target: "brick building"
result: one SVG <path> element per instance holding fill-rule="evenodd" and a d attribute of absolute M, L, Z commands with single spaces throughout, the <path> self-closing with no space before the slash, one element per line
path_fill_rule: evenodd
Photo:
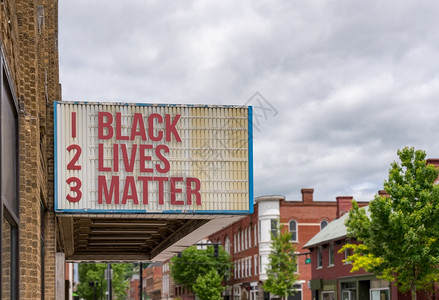
<path fill-rule="evenodd" d="M 362 270 L 351 272 L 352 265 L 348 262 L 344 262 L 350 253 L 346 251 L 338 253 L 345 243 L 355 242 L 348 238 L 345 223 L 347 214 L 333 221 L 329 225 L 310 240 L 304 247 L 311 251 L 311 263 L 312 277 L 310 284 L 313 300 L 333 300 L 337 299 L 348 300 L 366 300 L 370 299 L 391 300 L 411 300 L 411 293 L 401 294 L 392 283 L 378 278 L 373 274 Z M 417 297 L 420 300 L 433 299 L 431 295 L 428 295 L 424 292 L 418 292 Z"/>
<path fill-rule="evenodd" d="M 55 299 L 56 284 L 64 286 L 64 275 L 55 277 L 56 243 L 55 219 L 53 209 L 53 124 L 52 101 L 61 99 L 59 75 L 57 39 L 58 31 L 57 17 L 58 5 L 56 0 L 25 1 L 21 0 L 3 0 L 0 7 L 0 22 L 1 122 L 0 126 L 1 160 L 1 243 L 1 299 Z"/>
<path fill-rule="evenodd" d="M 140 278 L 139 274 L 133 274 L 130 281 L 129 282 L 129 289 L 127 292 L 127 300 L 139 300 L 140 298 L 139 293 L 140 281 L 139 277 Z"/>
<path fill-rule="evenodd" d="M 393 284 L 385 280 L 378 279 L 374 274 L 362 270 L 351 272 L 352 267 L 351 263 L 345 261 L 351 253 L 347 250 L 339 253 L 344 244 L 357 242 L 347 237 L 347 229 L 345 224 L 348 214 L 344 214 L 332 222 L 308 241 L 304 248 L 311 250 L 311 278 L 310 285 L 313 300 L 333 300 L 337 299 L 350 300 L 376 299 L 385 300 L 407 300 L 411 299 L 411 293 L 401 294 Z M 417 299 L 430 299 L 435 298 L 423 292 L 417 292 Z M 425 163 L 439 167 L 439 159 L 435 158 L 429 158 Z M 381 190 L 377 193 L 382 196 L 389 196 L 385 190 Z M 349 211 L 352 206 L 345 204 L 344 210 Z M 434 286 L 434 293 L 438 294 L 438 287 Z M 365 214 L 369 216 L 368 209 Z M 439 176 L 435 182 L 439 182 Z"/>
<path fill-rule="evenodd" d="M 313 201 L 313 189 L 302 189 L 302 201 L 288 201 L 282 196 L 265 196 L 256 198 L 253 214 L 247 216 L 214 234 L 208 237 L 211 242 L 220 242 L 232 256 L 234 267 L 233 276 L 226 283 L 225 299 L 270 299 L 272 296 L 262 290 L 262 284 L 267 279 L 266 272 L 270 250 L 270 232 L 276 228 L 277 219 L 293 234 L 291 242 L 295 244 L 298 257 L 298 271 L 300 276 L 296 286 L 297 294 L 290 299 L 311 299 L 311 292 L 308 286 L 308 282 L 311 278 L 311 267 L 306 260 L 309 256 L 303 246 L 309 240 L 331 221 L 348 211 L 352 197 L 337 197 L 336 201 Z"/>
<path fill-rule="evenodd" d="M 389 283 L 378 279 L 373 275 L 362 270 L 352 273 L 350 271 L 352 267 L 350 263 L 342 262 L 351 254 L 347 251 L 339 253 L 344 244 L 351 242 L 346 236 L 347 232 L 344 223 L 348 215 L 348 213 L 332 222 L 314 237 L 304 246 L 311 251 L 311 262 L 312 278 L 310 282 L 310 286 L 313 292 L 312 299 L 322 299 L 326 300 L 345 299 L 357 299 L 357 294 L 360 299 L 369 299 L 369 293 L 380 293 L 379 299 L 390 299 L 391 288 Z"/>
<path fill-rule="evenodd" d="M 398 291 L 395 285 L 385 280 L 377 278 L 373 273 L 369 273 L 361 269 L 359 271 L 351 272 L 352 264 L 345 261 L 351 253 L 349 249 L 338 253 L 346 243 L 356 243 L 356 241 L 351 239 L 347 236 L 347 229 L 345 225 L 348 213 L 331 222 L 331 223 L 306 243 L 305 248 L 311 250 L 311 277 L 310 286 L 313 300 L 333 300 L 337 299 L 348 300 L 366 300 L 370 299 L 391 300 L 407 300 L 412 299 L 410 292 L 403 294 Z M 421 300 L 432 299 L 437 299 L 433 296 L 423 292 L 417 292 L 417 299 Z M 386 191 L 379 191 L 382 196 Z M 437 287 L 435 287 L 435 293 L 437 293 Z"/>
<path fill-rule="evenodd" d="M 143 271 L 143 275 L 144 283 L 143 287 L 144 291 L 144 295 L 146 295 L 146 299 L 163 299 L 162 296 L 162 263 L 158 262 L 155 262 L 147 266 Z"/>

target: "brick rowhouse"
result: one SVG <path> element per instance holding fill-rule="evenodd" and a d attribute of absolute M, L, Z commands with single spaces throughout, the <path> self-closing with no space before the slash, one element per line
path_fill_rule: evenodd
<path fill-rule="evenodd" d="M 281 196 L 267 196 L 257 197 L 254 206 L 254 213 L 210 236 L 209 241 L 221 243 L 232 256 L 234 267 L 231 278 L 227 281 L 225 295 L 229 300 L 237 296 L 244 297 L 243 299 L 264 299 L 270 295 L 262 290 L 262 285 L 266 278 L 265 269 L 268 263 L 268 256 L 270 252 L 270 233 L 272 222 L 279 219 L 286 229 L 292 233 L 292 241 L 295 245 L 298 256 L 298 272 L 300 276 L 296 285 L 298 292 L 293 299 L 311 299 L 311 292 L 307 285 L 311 278 L 311 265 L 305 261 L 310 257 L 308 249 L 303 249 L 304 244 L 330 222 L 348 210 L 352 197 L 337 197 L 335 201 L 314 201 L 313 196 L 314 189 L 301 189 L 302 199 L 298 201 L 290 201 Z"/>

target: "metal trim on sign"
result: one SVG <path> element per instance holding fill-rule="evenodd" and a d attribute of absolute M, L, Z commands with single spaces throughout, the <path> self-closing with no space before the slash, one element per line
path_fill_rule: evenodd
<path fill-rule="evenodd" d="M 54 101 L 54 135 L 55 147 L 54 151 L 55 163 L 55 209 L 56 213 L 82 214 L 86 213 L 95 214 L 106 214 L 110 213 L 119 214 L 196 214 L 205 215 L 228 214 L 235 215 L 253 213 L 253 175 L 253 147 L 252 106 L 183 105 L 179 104 L 111 103 L 89 102 L 68 102 Z M 178 123 L 179 129 L 173 128 L 175 132 L 182 131 L 181 140 L 172 142 L 172 138 L 156 142 L 148 138 L 148 144 L 155 147 L 161 143 L 168 146 L 168 152 L 172 150 L 172 160 L 170 157 L 168 163 L 180 166 L 176 169 L 168 169 L 166 176 L 171 176 L 174 171 L 178 174 L 190 174 L 186 176 L 198 176 L 199 185 L 208 189 L 202 190 L 198 187 L 199 192 L 206 196 L 210 195 L 206 203 L 194 203 L 188 198 L 187 203 L 174 203 L 176 209 L 169 209 L 171 204 L 155 204 L 152 206 L 143 201 L 142 205 L 148 205 L 143 209 L 130 209 L 129 206 L 139 205 L 139 203 L 127 203 L 127 209 L 118 209 L 119 202 L 114 201 L 100 202 L 99 205 L 108 204 L 109 209 L 97 209 L 93 206 L 98 204 L 96 198 L 91 198 L 90 193 L 99 194 L 97 179 L 99 172 L 110 172 L 108 176 L 117 176 L 119 181 L 118 168 L 111 171 L 97 171 L 97 160 L 109 162 L 123 162 L 128 161 L 128 155 L 138 154 L 133 150 L 140 137 L 131 135 L 131 142 L 122 142 L 113 137 L 108 141 L 98 141 L 97 128 L 102 124 L 97 121 L 97 115 L 102 114 L 119 116 L 119 128 L 128 128 L 115 130 L 126 130 L 132 134 L 134 127 L 136 132 L 141 129 L 149 132 L 149 127 L 142 128 L 139 123 L 134 123 L 135 113 L 143 114 L 136 119 L 145 119 L 147 115 L 155 114 L 161 116 L 161 124 L 156 120 L 154 131 L 161 127 L 163 136 L 165 131 L 164 118 L 170 116 L 166 126 L 176 118 L 179 123 L 180 115 L 185 124 Z M 69 182 L 61 191 L 61 185 L 65 185 L 65 178 L 71 179 L 74 175 L 84 189 L 84 201 L 79 206 L 74 201 L 67 202 L 61 205 L 60 198 L 75 192 Z M 83 156 L 78 162 L 84 168 L 80 171 L 61 171 L 61 165 L 72 162 L 75 152 L 62 154 L 61 147 L 68 149 L 73 143 L 79 147 Z M 222 167 L 214 170 L 206 169 L 216 176 L 223 176 L 221 180 L 213 178 L 204 179 L 203 169 L 197 165 L 197 160 L 206 165 L 217 163 L 216 168 Z M 225 160 L 221 160 L 217 157 L 196 156 L 195 160 L 190 151 L 216 151 L 221 155 L 225 154 L 230 156 Z M 125 144 L 124 161 L 117 152 L 117 156 L 111 157 L 104 156 L 109 151 L 120 151 L 121 148 L 114 148 L 116 143 Z M 214 186 L 219 188 L 220 200 L 212 198 L 215 190 Z M 119 190 L 125 189 L 127 177 L 121 177 L 120 184 L 125 184 L 125 188 L 119 187 Z M 108 189 L 113 188 L 113 179 L 108 183 L 106 178 L 105 184 L 110 184 L 106 193 L 109 194 Z M 103 145 L 102 152 L 97 152 L 97 146 L 99 142 Z M 131 191 L 135 195 L 141 193 L 130 185 Z M 180 191 L 183 184 L 190 185 L 194 182 L 189 180 L 189 183 L 180 183 Z M 247 189 L 239 189 L 247 181 Z M 248 199 L 243 202 L 242 196 L 247 194 Z M 247 134 L 247 145 L 243 144 L 245 136 Z M 242 123 L 246 120 L 246 127 L 240 127 Z M 159 207 L 163 205 L 163 209 L 152 209 L 152 207 Z M 98 158 L 93 157 L 93 163 L 89 162 L 92 158 L 91 153 Z M 78 125 L 72 121 L 78 117 Z M 147 176 L 163 176 L 155 173 Z M 133 184 L 140 187 L 139 180 Z M 130 172 L 125 169 L 123 176 Z M 174 195 L 173 189 L 167 193 Z M 249 209 L 239 209 L 243 205 Z M 137 165 L 137 157 L 134 157 L 134 161 Z M 227 198 L 237 202 L 228 202 Z M 97 192 L 90 192 L 92 187 Z M 194 197 L 188 192 L 187 197 Z M 128 123 L 122 127 L 124 120 Z M 229 185 L 226 182 L 230 182 L 230 188 L 225 188 Z M 245 109 L 248 116 L 243 115 Z M 110 123 L 108 129 L 115 124 Z M 197 205 L 203 206 L 197 210 Z M 78 131 L 79 138 L 75 135 Z M 147 142 L 142 136 L 142 141 Z M 147 193 L 152 193 L 151 188 Z M 219 172 L 220 175 L 211 172 Z M 131 156 L 129 162 L 133 161 Z M 246 152 L 247 156 L 242 156 Z"/>

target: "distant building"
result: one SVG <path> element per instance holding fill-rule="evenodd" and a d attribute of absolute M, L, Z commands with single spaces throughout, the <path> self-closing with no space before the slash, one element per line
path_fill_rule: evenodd
<path fill-rule="evenodd" d="M 338 299 L 345 300 L 410 300 L 412 296 L 408 293 L 404 294 L 399 293 L 394 285 L 385 280 L 379 279 L 373 274 L 366 272 L 362 269 L 355 272 L 351 272 L 352 264 L 344 261 L 351 254 L 348 250 L 338 253 L 344 244 L 357 242 L 348 238 L 345 223 L 348 215 L 346 214 L 341 217 L 333 221 L 303 246 L 311 251 L 311 277 L 310 286 L 313 300 L 334 300 Z M 438 299 L 427 295 L 423 292 L 418 292 L 417 300 Z"/>
<path fill-rule="evenodd" d="M 143 285 L 144 291 L 145 299 L 163 299 L 162 296 L 162 265 L 160 262 L 156 262 L 149 265 L 143 271 L 143 276 L 145 284 Z"/>
<path fill-rule="evenodd" d="M 140 299 L 139 292 L 140 278 L 139 274 L 133 274 L 131 279 L 130 282 L 129 290 L 127 294 L 127 300 L 138 300 Z"/>
<path fill-rule="evenodd" d="M 264 196 L 256 198 L 253 214 L 247 216 L 227 227 L 210 236 L 209 241 L 222 243 L 227 252 L 231 254 L 234 266 L 232 277 L 227 280 L 224 295 L 224 299 L 271 299 L 276 297 L 264 291 L 262 285 L 267 278 L 266 269 L 270 252 L 271 233 L 277 226 L 278 219 L 292 234 L 291 242 L 295 244 L 298 257 L 298 272 L 300 276 L 296 284 L 297 293 L 288 299 L 311 299 L 311 291 L 308 287 L 308 282 L 311 278 L 311 266 L 308 259 L 311 257 L 309 251 L 302 246 L 331 221 L 349 211 L 351 205 L 352 197 L 337 197 L 335 201 L 314 201 L 313 196 L 314 189 L 302 189 L 302 201 L 287 201 L 284 196 Z M 359 205 L 366 205 L 366 202 Z"/>
<path fill-rule="evenodd" d="M 173 299 L 175 295 L 175 286 L 172 278 L 170 275 L 169 259 L 168 261 L 162 263 L 162 295 L 163 299 Z"/>
<path fill-rule="evenodd" d="M 349 273 L 352 267 L 350 263 L 343 262 L 350 253 L 349 251 L 339 252 L 343 245 L 351 242 L 346 235 L 347 233 L 345 223 L 348 213 L 332 222 L 324 229 L 313 237 L 304 247 L 311 251 L 311 267 L 312 273 L 310 285 L 312 292 L 312 299 L 316 300 L 319 299 L 329 300 L 342 299 L 350 300 L 357 299 L 357 294 L 360 299 L 369 299 L 369 295 L 377 293 L 381 296 L 376 299 L 386 300 L 390 299 L 391 289 L 390 284 L 386 281 L 377 279 L 374 275 L 361 270 L 353 273 Z"/>

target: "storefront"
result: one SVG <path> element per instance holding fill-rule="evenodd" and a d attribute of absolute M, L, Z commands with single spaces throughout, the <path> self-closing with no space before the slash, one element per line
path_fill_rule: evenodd
<path fill-rule="evenodd" d="M 312 280 L 310 284 L 313 291 L 313 299 L 316 300 L 322 299 L 323 300 L 334 300 L 338 299 L 343 300 L 367 300 L 371 299 L 376 300 L 390 300 L 390 283 L 384 280 L 381 280 L 372 275 L 368 275 L 364 276 L 356 276 L 340 278 L 337 280 Z"/>

